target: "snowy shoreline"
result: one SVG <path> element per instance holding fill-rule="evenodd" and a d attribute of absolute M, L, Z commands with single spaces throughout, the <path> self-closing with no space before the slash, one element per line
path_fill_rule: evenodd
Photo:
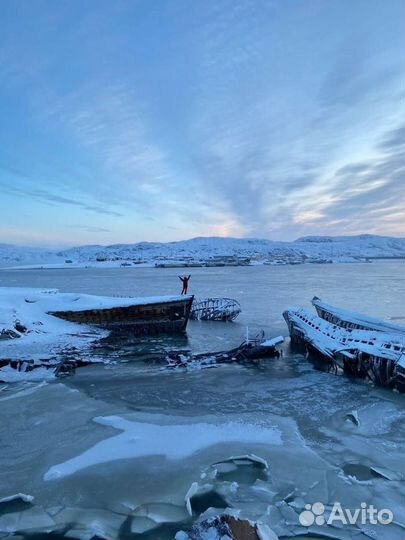
<path fill-rule="evenodd" d="M 88 313 L 130 309 L 148 306 L 163 305 L 193 300 L 191 296 L 115 297 L 110 297 L 73 293 L 62 293 L 55 289 L 0 287 L 0 381 L 11 382 L 22 380 L 41 380 L 55 377 L 54 369 L 65 361 L 73 370 L 76 366 L 103 361 L 93 354 L 88 354 L 97 341 L 110 335 L 110 329 L 105 325 L 86 324 L 87 321 L 71 322 L 58 315 L 64 313 Z"/>
<path fill-rule="evenodd" d="M 405 257 L 384 257 L 373 259 L 362 259 L 351 257 L 340 257 L 342 258 L 325 261 L 292 262 L 284 261 L 275 262 L 259 261 L 255 261 L 248 264 L 228 264 L 224 263 L 210 264 L 203 263 L 198 262 L 190 263 L 179 261 L 168 261 L 156 263 L 152 261 L 143 263 L 135 263 L 131 260 L 127 260 L 100 262 L 95 261 L 85 262 L 61 263 L 53 263 L 37 265 L 5 266 L 0 267 L 0 271 L 48 270 L 90 269 L 115 269 L 119 268 L 126 269 L 152 268 L 165 269 L 176 268 L 180 269 L 185 268 L 191 269 L 198 268 L 232 267 L 277 266 L 310 265 L 339 264 L 369 264 L 375 262 L 380 262 L 405 261 Z"/>
<path fill-rule="evenodd" d="M 337 237 L 321 236 L 300 238 L 292 242 L 273 241 L 264 239 L 208 237 L 168 243 L 146 242 L 131 244 L 80 246 L 62 250 L 24 247 L 5 244 L 0 244 L 0 269 L 49 268 L 110 268 L 123 267 L 127 268 L 163 266 L 176 267 L 257 265 L 255 264 L 283 265 L 287 264 L 369 262 L 373 260 L 393 259 L 398 260 L 405 259 L 405 238 L 387 237 L 372 235 L 359 235 L 355 236 Z"/>

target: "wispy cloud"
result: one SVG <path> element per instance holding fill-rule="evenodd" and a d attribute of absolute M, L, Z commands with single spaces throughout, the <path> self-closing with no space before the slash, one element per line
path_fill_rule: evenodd
<path fill-rule="evenodd" d="M 0 188 L 16 198 L 31 198 L 33 208 L 57 207 L 66 224 L 74 208 L 75 220 L 90 237 L 108 235 L 108 241 L 167 240 L 206 234 L 263 236 L 288 239 L 305 234 L 375 231 L 401 235 L 402 229 L 404 129 L 397 119 L 405 112 L 401 79 L 405 66 L 399 45 L 402 41 L 401 13 L 405 15 L 402 1 L 393 0 L 389 6 L 344 0 L 308 4 L 249 0 L 224 0 L 194 3 L 183 0 L 172 3 L 102 2 L 96 11 L 90 5 L 48 4 L 45 11 L 26 4 L 18 18 L 10 7 L 4 10 L 0 70 L 6 78 L 1 101 L 6 124 L 0 139 Z"/>
<path fill-rule="evenodd" d="M 74 225 L 69 225 L 69 228 L 76 229 L 92 233 L 111 233 L 112 231 L 113 230 L 102 227 L 93 226 L 89 226 L 85 224 L 76 224 Z"/>
<path fill-rule="evenodd" d="M 339 225 L 342 231 L 353 233 L 360 230 L 390 234 L 403 234 L 405 219 L 405 192 L 404 188 L 405 168 L 405 138 L 400 141 L 398 136 L 400 129 L 396 128 L 386 132 L 374 147 L 374 152 L 368 162 L 350 163 L 338 169 L 333 175 L 329 176 L 323 190 L 318 191 L 318 196 L 315 200 L 318 213 L 312 215 L 308 204 L 302 202 L 300 216 L 304 216 L 303 223 L 325 227 L 330 223 L 334 226 Z M 386 145 L 389 140 L 392 144 Z"/>
<path fill-rule="evenodd" d="M 2 191 L 21 197 L 36 199 L 51 204 L 68 205 L 75 206 L 87 211 L 94 212 L 98 214 L 107 215 L 117 217 L 122 217 L 123 214 L 120 213 L 105 207 L 88 204 L 80 200 L 65 196 L 53 193 L 44 189 L 32 187 L 32 185 L 35 181 L 34 179 L 30 179 L 29 176 L 24 174 L 24 178 L 31 181 L 26 183 L 26 185 L 14 185 L 4 180 L 0 180 L 0 184 Z M 11 173 L 15 175 L 18 169 L 13 168 L 7 169 L 1 168 L 7 173 Z M 22 172 L 17 174 L 22 177 Z"/>

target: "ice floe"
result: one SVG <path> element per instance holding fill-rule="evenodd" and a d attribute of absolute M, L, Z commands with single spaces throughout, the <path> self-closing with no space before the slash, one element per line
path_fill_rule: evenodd
<path fill-rule="evenodd" d="M 131 533 L 141 534 L 147 531 L 152 530 L 163 523 L 180 523 L 189 520 L 189 515 L 185 507 L 178 506 L 168 503 L 160 503 L 149 503 L 143 504 L 136 508 L 132 513 Z"/>
<path fill-rule="evenodd" d="M 46 381 L 42 381 L 38 384 L 32 384 L 27 381 L 26 386 L 23 390 L 16 392 L 9 392 L 11 393 L 6 392 L 4 396 L 0 398 L 0 402 L 6 401 L 14 399 L 23 398 L 28 395 L 33 393 L 37 390 L 48 384 Z M 12 387 L 4 386 L 0 389 L 5 390 Z"/>
<path fill-rule="evenodd" d="M 16 500 L 20 500 L 24 502 L 32 502 L 35 498 L 31 495 L 26 494 L 22 493 L 18 493 L 12 495 L 1 498 L 0 499 L 0 503 L 3 503 L 12 501 Z"/>
<path fill-rule="evenodd" d="M 122 431 L 119 435 L 103 440 L 82 454 L 58 465 L 51 467 L 43 478 L 49 480 L 69 475 L 88 467 L 120 459 L 135 458 L 150 455 L 162 455 L 169 459 L 179 460 L 189 456 L 201 449 L 220 443 L 231 442 L 281 445 L 281 434 L 278 428 L 239 422 L 232 422 L 220 424 L 207 423 L 159 425 L 127 420 L 121 417 L 113 416 L 95 418 L 96 422 L 103 425 L 110 426 Z"/>
<path fill-rule="evenodd" d="M 53 518 L 57 528 L 65 527 L 69 529 L 65 534 L 69 538 L 76 538 L 80 540 L 89 540 L 95 537 L 105 540 L 116 540 L 120 529 L 127 516 L 111 512 L 107 510 L 100 509 L 67 507 L 57 513 Z"/>
<path fill-rule="evenodd" d="M 31 531 L 40 532 L 51 532 L 55 527 L 55 521 L 41 508 L 34 507 L 20 512 L 16 512 L 0 515 L 0 532 L 6 533 L 10 533 L 22 531 L 27 532 Z"/>

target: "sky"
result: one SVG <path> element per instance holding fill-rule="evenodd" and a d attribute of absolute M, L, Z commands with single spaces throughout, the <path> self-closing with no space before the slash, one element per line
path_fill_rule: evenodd
<path fill-rule="evenodd" d="M 405 236 L 405 0 L 29 0 L 2 0 L 0 22 L 0 242 L 29 245 L 60 246 L 180 240 L 197 236 L 256 237 L 290 241 L 303 235 L 372 233 L 397 236 Z"/>

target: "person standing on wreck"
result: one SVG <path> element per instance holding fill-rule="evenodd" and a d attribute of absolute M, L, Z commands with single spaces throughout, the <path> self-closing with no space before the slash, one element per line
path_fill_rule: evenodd
<path fill-rule="evenodd" d="M 188 284 L 191 277 L 191 275 L 187 276 L 178 276 L 181 281 L 182 281 L 183 285 L 182 291 L 181 294 L 184 295 L 182 294 L 186 295 L 188 291 Z"/>

